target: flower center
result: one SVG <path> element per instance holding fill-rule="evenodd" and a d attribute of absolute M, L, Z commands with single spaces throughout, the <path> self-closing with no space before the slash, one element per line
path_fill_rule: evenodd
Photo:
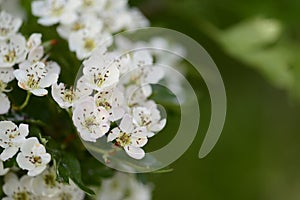
<path fill-rule="evenodd" d="M 30 88 L 34 89 L 38 88 L 39 82 L 40 82 L 40 78 L 36 79 L 38 80 L 35 79 L 33 74 L 29 74 L 28 77 L 28 79 L 26 85 Z"/>
<path fill-rule="evenodd" d="M 88 38 L 84 40 L 84 48 L 88 50 L 88 51 L 92 51 L 95 47 L 96 46 L 94 40 L 92 39 L 88 39 Z"/>
<path fill-rule="evenodd" d="M 22 192 L 14 193 L 13 198 L 15 200 L 29 200 L 29 197 L 28 192 L 24 192 L 26 191 Z"/>
<path fill-rule="evenodd" d="M 43 177 L 46 184 L 48 186 L 51 188 L 55 187 L 56 186 L 56 182 L 55 177 L 53 174 L 45 174 L 47 175 L 43 175 L 45 176 Z"/>
<path fill-rule="evenodd" d="M 75 95 L 72 89 L 65 91 L 64 96 L 63 95 L 64 100 L 70 103 L 72 103 L 74 99 Z"/>
<path fill-rule="evenodd" d="M 131 143 L 130 136 L 132 135 L 125 133 L 121 133 L 123 134 L 116 139 L 116 144 L 119 146 L 123 147 L 129 145 Z"/>
<path fill-rule="evenodd" d="M 8 63 L 10 63 L 14 62 L 15 58 L 16 58 L 16 54 L 15 50 L 11 50 L 13 51 L 9 51 L 5 56 L 4 54 L 4 61 Z"/>
<path fill-rule="evenodd" d="M 84 24 L 77 22 L 75 22 L 72 27 L 72 31 L 77 31 L 84 28 Z"/>

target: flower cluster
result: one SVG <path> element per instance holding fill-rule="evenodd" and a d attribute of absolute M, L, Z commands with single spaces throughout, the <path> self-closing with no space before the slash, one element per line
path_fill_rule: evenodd
<path fill-rule="evenodd" d="M 11 89 L 7 88 L 7 84 L 16 78 L 18 81 L 18 86 L 23 89 L 37 96 L 44 96 L 49 92 L 44 88 L 50 87 L 53 83 L 57 82 L 58 76 L 60 72 L 60 66 L 55 62 L 46 60 L 47 56 L 44 56 L 44 48 L 41 43 L 41 34 L 33 33 L 27 41 L 23 35 L 17 32 L 22 24 L 22 20 L 9 14 L 4 11 L 0 11 L 0 84 L 0 114 L 4 114 L 8 112 L 11 106 L 9 99 L 5 93 L 11 91 Z M 16 65 L 19 69 L 15 69 Z"/>
<path fill-rule="evenodd" d="M 39 17 L 38 23 L 47 26 L 53 25 L 58 23 L 57 31 L 59 35 L 69 41 L 70 50 L 76 52 L 78 59 L 83 59 L 89 57 L 94 49 L 102 45 L 110 45 L 109 39 L 111 34 L 119 32 L 123 30 L 127 30 L 133 28 L 148 26 L 148 22 L 144 17 L 137 9 L 128 7 L 127 0 L 117 0 L 119 1 L 111 0 L 37 0 L 32 3 L 32 14 Z"/>
<path fill-rule="evenodd" d="M 50 154 L 47 153 L 45 147 L 40 143 L 36 137 L 31 137 L 27 138 L 29 131 L 28 125 L 24 124 L 20 124 L 19 127 L 10 121 L 0 121 L 0 146 L 4 149 L 0 155 L 1 161 L 5 161 L 13 157 L 18 153 L 16 160 L 18 165 L 21 169 L 28 170 L 28 176 L 35 176 L 43 172 L 46 168 L 48 163 L 50 162 L 51 158 Z"/>
<path fill-rule="evenodd" d="M 35 177 L 31 177 L 26 175 L 23 176 L 19 179 L 15 173 L 11 172 L 5 175 L 4 179 L 3 192 L 8 196 L 2 199 L 8 200 L 13 199 L 26 199 L 47 200 L 59 200 L 63 199 L 76 200 L 80 200 L 84 199 L 84 192 L 81 190 L 70 180 L 70 184 L 64 184 L 56 182 L 56 176 L 55 171 L 51 168 L 49 168 L 41 174 Z"/>
<path fill-rule="evenodd" d="M 52 85 L 52 98 L 64 109 L 73 108 L 73 121 L 82 139 L 86 141 L 93 142 L 102 137 L 107 135 L 107 141 L 112 142 L 117 146 L 123 148 L 130 157 L 137 159 L 141 159 L 145 156 L 145 152 L 141 148 L 147 143 L 148 139 L 163 129 L 166 123 L 166 119 L 162 119 L 159 111 L 154 101 L 148 99 L 152 93 L 151 84 L 157 83 L 163 78 L 164 74 L 162 70 L 154 65 L 152 55 L 147 52 L 135 52 L 117 57 L 115 52 L 108 52 L 102 48 L 94 51 L 90 57 L 83 61 L 83 75 L 78 79 L 77 84 L 68 90 L 63 83 Z M 118 122 L 120 125 L 116 127 L 111 125 Z"/>

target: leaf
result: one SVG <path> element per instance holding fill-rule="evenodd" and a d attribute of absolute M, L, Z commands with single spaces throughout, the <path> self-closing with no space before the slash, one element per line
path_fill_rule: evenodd
<path fill-rule="evenodd" d="M 58 163 L 57 170 L 58 168 L 58 179 L 65 180 L 63 181 L 68 182 L 67 178 L 71 178 L 77 186 L 90 195 L 94 195 L 95 194 L 94 191 L 85 186 L 83 182 L 82 183 L 81 172 L 81 167 L 79 162 L 77 158 L 70 154 L 66 153 L 62 153 L 62 156 L 59 162 Z"/>

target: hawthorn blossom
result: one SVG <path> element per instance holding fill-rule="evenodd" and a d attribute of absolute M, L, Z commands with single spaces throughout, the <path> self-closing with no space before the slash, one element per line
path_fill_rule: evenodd
<path fill-rule="evenodd" d="M 28 125 L 24 124 L 20 124 L 19 127 L 12 122 L 10 121 L 1 121 L 0 124 L 0 146 L 4 149 L 0 155 L 0 160 L 5 161 L 8 159 L 13 157 L 18 151 L 25 141 L 25 137 L 27 136 L 29 132 Z"/>
<path fill-rule="evenodd" d="M 16 33 L 19 29 L 22 23 L 22 20 L 19 18 L 13 16 L 9 14 L 4 11 L 0 11 L 0 40 L 3 40 L 8 38 Z"/>
<path fill-rule="evenodd" d="M 102 182 L 101 187 L 96 197 L 97 200 L 150 200 L 151 198 L 151 186 L 149 185 L 144 184 L 136 180 L 136 178 L 132 175 L 117 172 L 113 177 L 108 179 L 104 179 Z"/>
<path fill-rule="evenodd" d="M 150 101 L 146 103 L 146 106 L 142 107 L 141 106 L 135 107 L 132 110 L 133 121 L 135 124 L 136 125 L 142 127 L 146 127 L 150 134 L 150 135 L 147 136 L 150 137 L 154 135 L 157 132 L 161 131 L 164 127 L 166 123 L 166 119 L 161 119 L 160 111 L 158 110 L 156 104 L 152 101 Z"/>
<path fill-rule="evenodd" d="M 8 39 L 4 40 L 0 40 L 0 68 L 3 67 L 11 67 L 18 63 L 19 63 L 25 60 L 27 53 L 26 42 L 25 37 L 19 34 L 17 34 L 9 37 Z"/>
<path fill-rule="evenodd" d="M 86 141 L 95 142 L 99 138 L 100 138 L 105 135 L 108 131 L 110 127 L 109 121 L 108 120 L 109 114 L 104 107 L 95 107 L 93 98 L 88 98 L 87 100 L 80 103 L 76 106 L 73 112 L 73 122 L 77 129 L 80 134 L 81 138 Z"/>
<path fill-rule="evenodd" d="M 81 14 L 77 20 L 70 24 L 61 24 L 57 27 L 57 31 L 60 36 L 65 39 L 66 39 L 70 38 L 71 34 L 84 30 L 86 30 L 93 33 L 97 33 L 103 30 L 103 23 L 99 18 L 96 13 L 87 12 L 85 13 L 81 13 Z"/>
<path fill-rule="evenodd" d="M 69 24 L 73 22 L 77 19 L 76 9 L 80 6 L 80 1 L 76 0 L 40 0 L 36 1 L 32 1 L 32 11 L 33 15 L 40 17 L 37 22 L 45 26 L 50 26 L 60 22 L 61 23 L 65 24 Z"/>
<path fill-rule="evenodd" d="M 21 169 L 28 170 L 28 176 L 35 176 L 43 172 L 46 168 L 51 159 L 51 155 L 47 153 L 45 147 L 41 144 L 39 142 L 37 138 L 35 137 L 31 137 L 25 141 L 21 147 L 21 152 L 17 155 L 17 159 L 16 159 L 18 164 Z"/>
<path fill-rule="evenodd" d="M 71 200 L 83 200 L 85 196 L 85 195 L 84 191 L 83 191 L 75 185 L 73 181 L 70 178 L 69 183 L 70 184 L 64 184 L 60 183 L 58 186 L 60 190 L 58 192 L 56 195 L 50 198 L 44 198 L 47 200 L 47 199 L 56 200 L 66 200 L 64 199 Z"/>
<path fill-rule="evenodd" d="M 110 62 L 110 59 L 108 59 L 104 56 L 100 56 L 104 54 L 102 53 L 98 53 L 98 51 L 95 51 L 91 57 L 83 62 L 84 67 L 83 70 L 83 76 L 87 85 L 93 89 L 99 91 L 100 91 L 111 88 L 117 84 L 119 80 L 119 75 L 120 73 L 117 66 L 115 62 Z"/>
<path fill-rule="evenodd" d="M 31 65 L 27 64 L 19 67 L 21 68 L 16 70 L 15 69 L 14 74 L 15 76 L 18 81 L 18 86 L 23 89 L 28 91 L 37 96 L 43 96 L 48 94 L 48 92 L 45 88 L 49 87 L 53 84 L 57 82 L 58 76 L 58 74 L 53 72 L 54 73 L 49 72 L 46 67 L 44 63 L 40 62 L 37 62 Z"/>
<path fill-rule="evenodd" d="M 4 114 L 8 112 L 10 108 L 10 102 L 8 98 L 4 92 L 10 92 L 11 90 L 12 89 L 7 89 L 7 84 L 14 79 L 14 77 L 13 73 L 14 69 L 12 68 L 0 68 L 0 114 Z"/>
<path fill-rule="evenodd" d="M 110 34 L 106 32 L 98 31 L 91 29 L 84 29 L 78 31 L 71 34 L 68 41 L 69 41 L 69 46 L 70 50 L 76 52 L 76 57 L 80 60 L 87 58 L 92 54 L 93 50 L 97 49 L 99 47 L 103 46 L 107 47 L 111 45 L 112 43 L 111 35 Z"/>
<path fill-rule="evenodd" d="M 4 197 L 3 200 L 7 200 L 24 199 L 39 199 L 38 197 L 32 194 L 30 186 L 31 184 L 32 178 L 26 175 L 25 175 L 18 179 L 17 175 L 13 173 L 8 173 L 4 178 L 3 192 L 8 196 L 6 197 Z"/>
<path fill-rule="evenodd" d="M 111 121 L 115 121 L 119 119 L 124 115 L 125 111 L 123 107 L 124 101 L 124 97 L 121 91 L 120 91 L 116 88 L 115 88 L 111 90 L 102 91 L 95 94 L 94 99 L 95 102 L 97 107 L 104 107 L 109 113 L 109 120 Z"/>
<path fill-rule="evenodd" d="M 81 77 L 77 82 L 76 89 L 72 87 L 68 88 L 65 87 L 67 86 L 63 83 L 55 84 L 52 85 L 52 96 L 53 98 L 58 104 L 61 108 L 66 109 L 70 107 L 72 107 L 81 99 L 83 99 L 88 96 L 92 93 L 92 89 L 88 88 Z"/>
<path fill-rule="evenodd" d="M 108 142 L 115 141 L 115 145 L 122 147 L 130 157 L 137 159 L 141 159 L 145 156 L 145 152 L 144 151 L 141 147 L 142 147 L 148 142 L 147 135 L 149 135 L 145 127 L 135 127 L 132 121 L 132 119 L 130 115 L 126 114 L 122 119 L 122 120 L 119 126 L 110 131 L 107 140 Z"/>
<path fill-rule="evenodd" d="M 52 167 L 53 168 L 48 168 L 45 170 L 40 174 L 39 175 L 32 178 L 31 185 L 31 189 L 33 194 L 40 196 L 49 197 L 53 197 L 59 193 L 60 191 L 60 183 L 56 181 L 56 173 L 54 168 Z"/>

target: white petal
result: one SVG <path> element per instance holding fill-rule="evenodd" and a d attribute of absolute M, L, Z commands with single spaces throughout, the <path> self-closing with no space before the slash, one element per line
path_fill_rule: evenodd
<path fill-rule="evenodd" d="M 138 147 L 131 146 L 127 146 L 125 147 L 124 148 L 124 149 L 129 156 L 135 159 L 141 160 L 140 159 L 144 158 L 145 154 L 144 150 Z"/>
<path fill-rule="evenodd" d="M 107 139 L 108 142 L 110 142 L 116 139 L 118 136 L 120 132 L 119 128 L 114 128 L 113 130 L 109 132 Z"/>
<path fill-rule="evenodd" d="M 119 126 L 123 132 L 130 133 L 133 131 L 134 125 L 133 125 L 131 116 L 127 114 L 126 113 L 121 121 L 120 126 Z"/>
<path fill-rule="evenodd" d="M 30 155 L 32 151 L 33 146 L 37 144 L 39 144 L 39 142 L 37 138 L 35 137 L 31 137 L 30 139 L 29 137 L 21 147 L 21 152 L 25 155 Z"/>
<path fill-rule="evenodd" d="M 35 90 L 31 90 L 30 92 L 35 95 L 38 96 L 44 96 L 48 94 L 48 91 L 45 89 L 33 89 Z"/>
<path fill-rule="evenodd" d="M 0 114 L 5 114 L 9 111 L 10 107 L 10 102 L 8 98 L 4 93 L 0 93 Z"/>
<path fill-rule="evenodd" d="M 41 79 L 40 83 L 40 87 L 44 88 L 49 87 L 53 84 L 57 82 L 58 78 L 58 74 L 52 73 L 47 74 L 43 79 Z"/>
<path fill-rule="evenodd" d="M 4 161 L 5 161 L 10 158 L 11 158 L 16 154 L 19 149 L 18 147 L 8 147 L 4 149 L 0 156 L 0 159 Z"/>
<path fill-rule="evenodd" d="M 29 159 L 25 157 L 25 155 L 21 153 L 20 152 L 17 156 L 16 160 L 18 164 L 18 166 L 22 169 L 26 170 L 30 170 L 35 168 L 35 165 L 29 161 Z"/>
<path fill-rule="evenodd" d="M 33 169 L 28 171 L 27 175 L 30 176 L 35 176 L 40 174 L 46 169 L 46 165 L 43 165 L 39 166 Z"/>
<path fill-rule="evenodd" d="M 26 124 L 20 124 L 19 127 L 20 136 L 25 137 L 28 135 L 29 131 L 29 126 Z"/>

